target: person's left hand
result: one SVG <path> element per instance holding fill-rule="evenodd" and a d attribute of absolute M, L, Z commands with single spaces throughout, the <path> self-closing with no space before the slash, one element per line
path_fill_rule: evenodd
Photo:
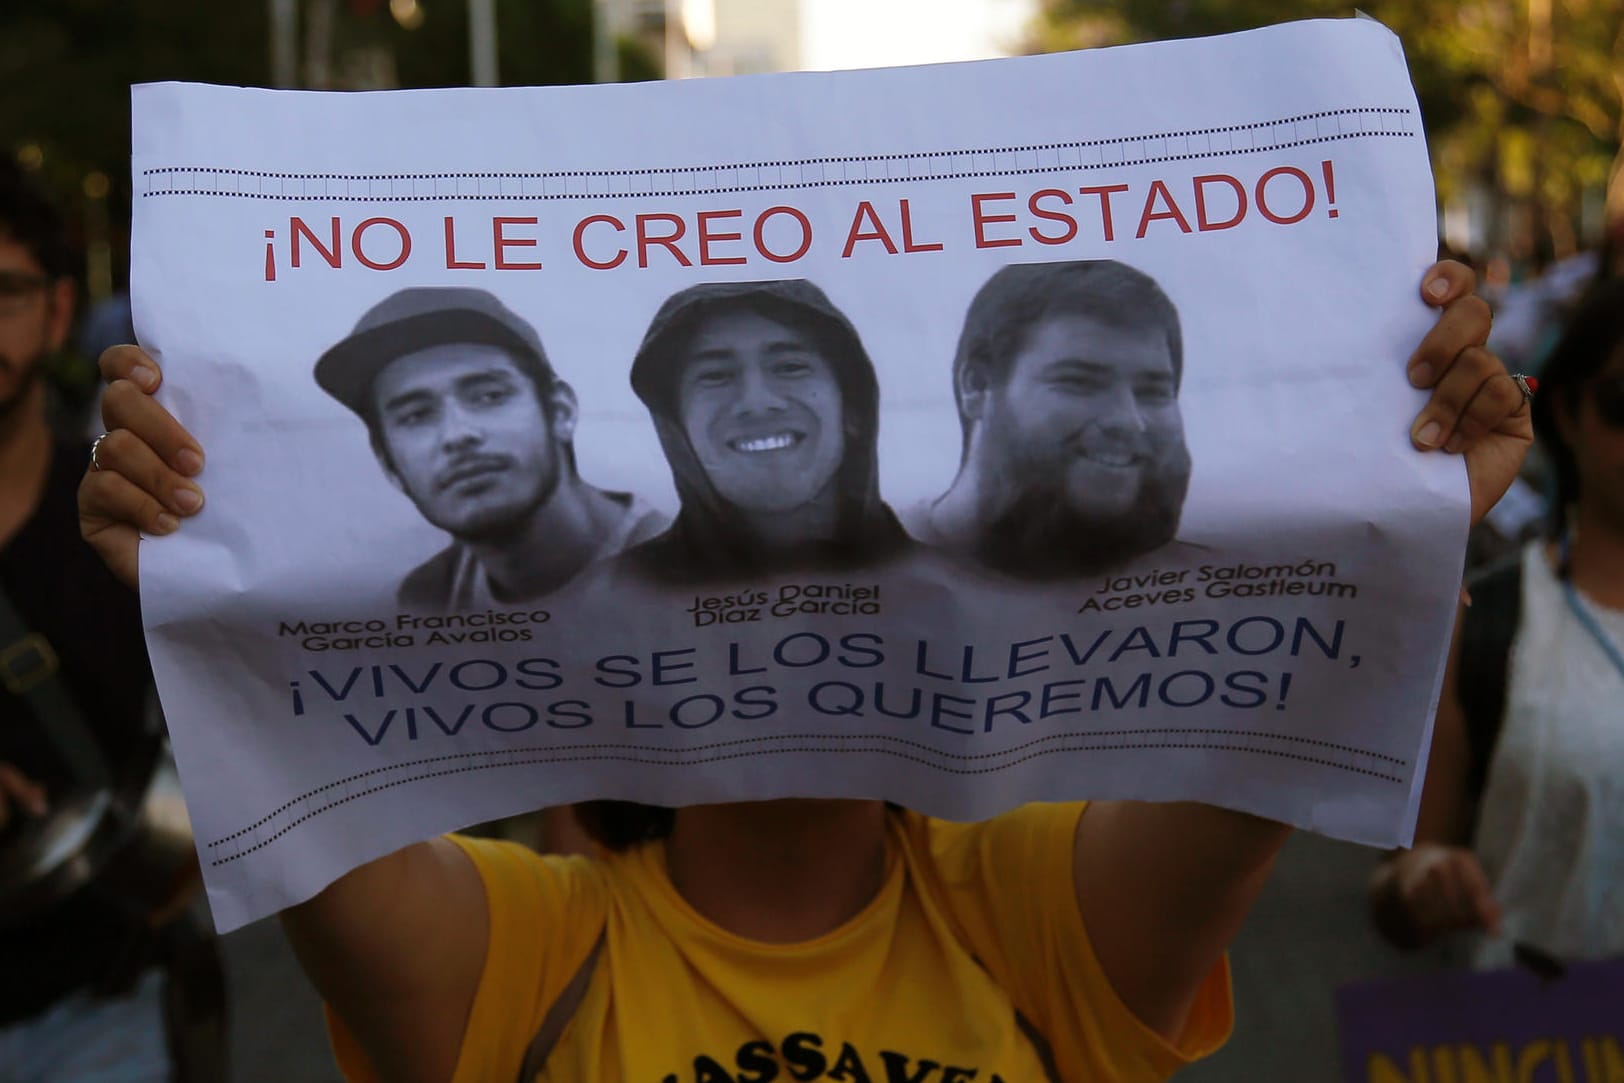
<path fill-rule="evenodd" d="M 1475 275 L 1469 268 L 1455 261 L 1442 261 L 1431 266 L 1423 276 L 1421 294 L 1426 303 L 1443 311 L 1410 359 L 1406 368 L 1412 386 L 1432 390 L 1431 398 L 1411 426 L 1411 441 L 1419 450 L 1463 454 L 1467 469 L 1471 500 L 1471 522 L 1475 525 L 1509 488 L 1533 443 L 1531 409 L 1500 360 L 1485 348 L 1492 320 L 1489 304 L 1475 294 Z"/>

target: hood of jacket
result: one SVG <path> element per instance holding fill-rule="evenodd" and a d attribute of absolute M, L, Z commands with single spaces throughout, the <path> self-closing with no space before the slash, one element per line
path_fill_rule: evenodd
<path fill-rule="evenodd" d="M 877 451 L 879 392 L 874 366 L 852 324 L 814 283 L 794 280 L 700 284 L 683 290 L 666 299 L 651 322 L 631 367 L 631 386 L 651 414 L 681 501 L 681 510 L 663 548 L 691 573 L 697 566 L 746 573 L 772 570 L 781 563 L 741 531 L 742 516 L 715 488 L 704 470 L 681 421 L 679 391 L 687 343 L 703 319 L 716 312 L 748 310 L 808 335 L 835 373 L 841 397 L 844 456 L 834 475 L 839 511 L 836 537 L 813 548 L 820 551 L 809 560 L 804 552 L 794 563 L 852 567 L 890 555 L 903 532 L 879 495 Z"/>

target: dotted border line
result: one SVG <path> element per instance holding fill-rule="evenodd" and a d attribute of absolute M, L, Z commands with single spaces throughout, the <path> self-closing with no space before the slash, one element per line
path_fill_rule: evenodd
<path fill-rule="evenodd" d="M 1374 751 L 1298 735 L 1256 731 L 1193 727 L 1156 727 L 1119 730 L 1074 731 L 1046 735 L 996 752 L 974 753 L 954 752 L 908 738 L 885 734 L 793 733 L 731 739 L 680 749 L 659 746 L 598 742 L 579 743 L 454 753 L 397 762 L 346 776 L 301 794 L 246 827 L 208 843 L 205 848 L 215 848 L 258 829 L 301 802 L 329 790 L 372 776 L 452 760 L 521 755 L 546 749 L 557 752 L 595 751 L 608 749 L 636 752 L 666 752 L 680 755 L 769 742 L 812 740 L 835 741 L 880 741 L 924 751 L 949 760 L 968 762 L 1007 757 L 1054 741 L 1113 736 L 1140 736 L 1156 734 L 1204 734 L 1277 740 L 1306 744 L 1380 760 L 1403 768 L 1409 761 Z"/>
<path fill-rule="evenodd" d="M 638 199 L 792 190 L 872 184 L 893 184 L 1125 168 L 1166 162 L 1205 159 L 1277 151 L 1290 148 L 1358 138 L 1390 137 L 1416 138 L 1413 131 L 1382 130 L 1324 136 L 1264 146 L 1157 156 L 1120 161 L 933 174 L 921 176 L 873 178 L 848 178 L 673 189 L 643 192 L 500 194 L 367 195 L 295 194 L 246 192 L 204 188 L 154 190 L 141 193 L 143 198 L 179 196 L 210 196 L 273 201 L 371 203 L 532 201 Z M 393 179 L 427 179 L 428 175 Z"/>
<path fill-rule="evenodd" d="M 1068 746 L 1038 751 L 1005 764 L 975 768 L 945 767 L 891 748 L 826 749 L 810 747 L 737 752 L 694 760 L 658 760 L 631 756 L 605 755 L 542 757 L 491 764 L 444 769 L 384 783 L 344 797 L 310 811 L 249 848 L 226 857 L 211 859 L 211 866 L 218 867 L 247 856 L 269 845 L 310 819 L 354 800 L 407 783 L 501 767 L 513 767 L 539 763 L 582 762 L 604 760 L 663 766 L 695 766 L 781 753 L 824 752 L 851 753 L 881 753 L 958 775 L 979 775 L 1002 771 L 1033 759 L 1064 752 L 1160 749 L 1193 749 L 1241 752 L 1285 758 L 1360 774 L 1401 785 L 1404 781 L 1397 777 L 1324 759 L 1284 751 L 1218 744 L 1164 742 Z"/>
<path fill-rule="evenodd" d="M 1021 145 L 995 148 L 963 149 L 852 156 L 833 156 L 713 165 L 654 167 L 632 170 L 588 170 L 537 172 L 450 172 L 423 174 L 374 174 L 290 173 L 206 167 L 154 167 L 142 171 L 143 176 L 185 172 L 212 172 L 229 175 L 287 179 L 323 179 L 370 180 L 490 178 L 536 178 L 650 175 L 667 172 L 700 172 L 760 168 L 781 168 L 820 164 L 889 161 L 969 155 L 1018 153 L 1030 151 L 1104 146 L 1136 141 L 1179 138 L 1247 131 L 1342 115 L 1365 114 L 1409 115 L 1413 111 L 1406 107 L 1349 107 L 1244 124 L 1081 141 Z"/>
<path fill-rule="evenodd" d="M 866 183 L 899 183 L 923 180 L 953 180 L 1107 169 L 1259 153 L 1359 138 L 1415 138 L 1416 133 L 1384 128 L 1370 132 L 1344 132 L 1268 145 L 1137 157 L 1114 162 L 1078 162 L 1073 166 L 1032 166 L 898 177 L 843 177 L 837 180 L 792 180 L 751 185 L 701 185 L 648 192 L 543 192 L 530 195 L 506 193 L 436 193 L 432 195 L 338 195 L 307 193 L 236 192 L 225 188 L 164 188 L 141 193 L 141 197 L 194 195 L 221 196 L 243 200 L 275 200 L 326 203 L 427 203 L 431 201 L 616 200 L 741 192 L 781 192 L 795 188 L 823 188 Z M 678 167 L 671 169 L 587 170 L 491 174 L 288 174 L 209 166 L 149 168 L 144 174 L 183 174 L 245 175 L 280 180 L 342 180 L 349 182 L 384 180 L 501 179 L 551 180 L 572 177 L 636 177 L 640 175 L 724 172 L 771 167 L 802 167 L 830 162 L 887 161 L 928 157 L 1021 153 L 1027 149 L 1050 149 L 1123 143 L 1128 140 L 1096 140 L 1089 143 L 1059 143 L 1033 148 L 988 149 L 984 151 L 924 151 L 918 154 L 896 154 L 730 166 Z M 1177 134 L 1152 138 L 1183 138 Z"/>
<path fill-rule="evenodd" d="M 1127 744 L 1107 744 L 1063 745 L 1057 749 L 1043 749 L 998 765 L 975 768 L 941 765 L 885 745 L 873 745 L 864 749 L 828 749 L 824 747 L 781 747 L 726 753 L 712 757 L 685 758 L 688 753 L 761 743 L 765 740 L 881 740 L 968 762 L 1004 757 L 1056 740 L 1073 740 L 1083 737 L 1144 734 L 1220 734 L 1224 736 L 1275 737 L 1282 740 L 1294 740 L 1359 754 L 1404 766 L 1405 762 L 1378 752 L 1369 752 L 1311 738 L 1249 731 L 1227 731 L 1223 729 L 1198 729 L 1194 727 L 1167 727 L 1163 729 L 1129 729 L 1125 731 L 1097 731 L 1093 734 L 1052 734 L 1000 752 L 975 753 L 971 756 L 964 753 L 942 752 L 918 741 L 878 734 L 786 734 L 776 737 L 747 737 L 737 740 L 726 740 L 692 750 L 666 749 L 657 745 L 623 745 L 599 744 L 557 745 L 553 752 L 590 752 L 594 755 L 542 755 L 525 758 L 510 758 L 492 763 L 479 763 L 417 774 L 373 786 L 306 813 L 246 852 L 280 838 L 293 828 L 313 816 L 355 799 L 403 784 L 442 776 L 538 763 L 576 763 L 606 760 L 664 766 L 694 766 L 760 756 L 799 752 L 838 752 L 843 753 L 880 752 L 954 774 L 987 774 L 1059 752 L 1086 752 L 1092 750 L 1147 749 L 1214 749 L 1226 752 L 1251 752 L 1326 766 L 1369 776 L 1393 783 L 1403 783 L 1397 776 L 1294 752 L 1283 752 L 1273 749 L 1255 749 L 1249 745 L 1181 744 L 1174 742 L 1131 742 Z M 256 830 L 309 797 L 372 775 L 450 760 L 503 755 L 503 749 L 496 752 L 466 752 L 427 758 L 361 772 L 319 787 L 289 802 L 256 822 L 208 844 L 205 849 L 213 849 Z M 616 755 L 623 752 L 663 752 L 678 757 L 665 760 L 649 760 L 631 755 Z M 538 744 L 524 749 L 507 750 L 508 758 L 539 751 Z M 607 749 L 612 753 L 598 752 Z"/>

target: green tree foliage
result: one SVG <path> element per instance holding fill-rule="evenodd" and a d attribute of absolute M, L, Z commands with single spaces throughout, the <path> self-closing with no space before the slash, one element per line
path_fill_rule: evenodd
<path fill-rule="evenodd" d="M 1404 45 L 1426 123 L 1441 199 L 1463 198 L 1469 191 L 1488 194 L 1494 206 L 1487 248 L 1529 248 L 1532 258 L 1566 254 L 1585 240 L 1580 233 L 1586 194 L 1605 190 L 1609 212 L 1616 221 L 1624 211 L 1624 1 L 1603 0 L 1362 0 L 1360 7 L 1396 31 Z M 1288 19 L 1349 16 L 1349 4 L 1322 0 L 1043 0 L 1033 35 L 1033 48 L 1048 50 L 1233 32 Z"/>
<path fill-rule="evenodd" d="M 25 158 L 40 169 L 78 222 L 108 222 L 116 279 L 128 263 L 123 238 L 129 211 L 129 86 L 166 79 L 266 87 L 272 78 L 270 4 L 260 0 L 5 0 L 0 3 L 0 154 L 25 150 Z M 331 32 L 325 42 L 329 87 L 385 85 L 408 87 L 466 85 L 470 80 L 467 0 L 418 0 L 422 21 L 409 30 L 392 16 L 387 0 L 299 0 L 298 51 L 307 55 L 312 47 L 306 36 L 315 5 L 330 4 Z M 581 83 L 592 81 L 592 0 L 496 0 L 500 77 L 506 86 Z M 619 42 L 620 69 L 626 79 L 658 77 L 658 67 L 635 42 Z M 87 207 L 86 178 L 99 172 L 109 180 L 105 209 Z M 308 55 L 302 56 L 300 84 L 310 85 Z M 370 60 L 361 81 L 360 60 Z"/>
<path fill-rule="evenodd" d="M 132 83 L 171 79 L 264 84 L 268 73 L 264 5 L 222 4 L 204 0 L 9 0 L 0 7 L 0 147 L 11 152 L 24 145 L 38 149 L 37 160 L 52 185 L 74 199 L 86 174 L 99 170 L 114 180 L 114 193 L 125 190 L 117 181 L 129 170 L 129 88 Z"/>

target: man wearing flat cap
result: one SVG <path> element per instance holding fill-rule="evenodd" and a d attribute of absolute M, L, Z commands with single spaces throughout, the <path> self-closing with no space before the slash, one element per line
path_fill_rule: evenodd
<path fill-rule="evenodd" d="M 578 407 L 572 390 L 552 369 L 535 329 L 486 291 L 462 287 L 413 287 L 394 293 L 365 313 L 350 335 L 323 354 L 314 368 L 317 384 L 366 422 L 374 452 L 388 479 L 410 498 L 425 518 L 451 535 L 454 543 L 405 577 L 398 594 L 402 605 L 419 608 L 470 609 L 532 600 L 561 588 L 587 566 L 657 534 L 666 526 L 663 517 L 630 494 L 600 490 L 579 478 L 572 442 Z"/>

